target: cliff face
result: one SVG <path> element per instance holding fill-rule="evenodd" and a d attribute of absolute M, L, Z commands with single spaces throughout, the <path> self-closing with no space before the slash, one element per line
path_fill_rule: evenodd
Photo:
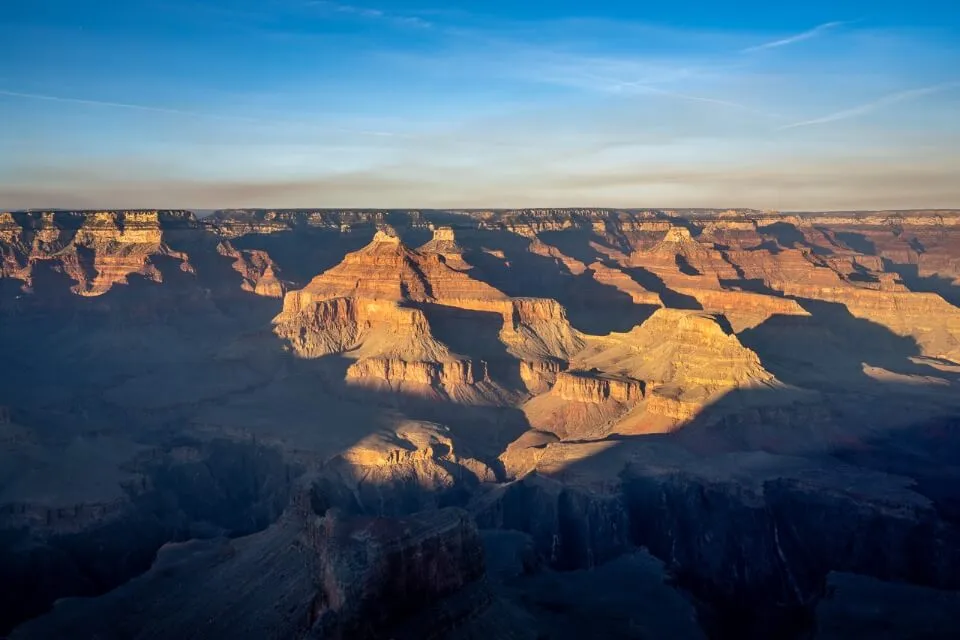
<path fill-rule="evenodd" d="M 623 403 L 631 403 L 639 401 L 643 396 L 643 383 L 635 380 L 596 377 L 580 372 L 559 373 L 554 389 L 562 399 L 583 402 L 601 403 L 609 399 Z"/>
<path fill-rule="evenodd" d="M 320 519 L 308 512 L 286 514 L 278 523 L 262 532 L 235 540 L 217 539 L 169 545 L 161 550 L 151 570 L 116 590 L 97 598 L 73 598 L 59 602 L 52 612 L 19 627 L 12 637 L 22 639 L 74 636 L 86 637 L 115 636 L 144 638 L 195 637 L 269 637 L 378 638 L 448 595 L 479 580 L 484 572 L 483 549 L 476 529 L 464 511 L 444 509 L 393 520 L 347 516 L 331 511 Z M 420 633 L 435 633 L 435 626 L 422 625 Z"/>
<path fill-rule="evenodd" d="M 530 361 L 522 360 L 520 363 L 520 376 L 529 391 L 534 394 L 541 393 L 549 389 L 555 381 L 559 372 L 563 371 L 566 367 L 566 363 L 561 361 L 549 360 L 544 360 Z"/>
<path fill-rule="evenodd" d="M 377 638 L 396 621 L 430 605 L 481 578 L 484 573 L 483 550 L 477 530 L 465 512 L 454 509 L 444 509 L 396 520 L 361 518 L 343 518 L 333 510 L 323 518 L 317 544 L 321 559 L 320 594 L 315 606 L 316 630 L 323 638 Z"/>
<path fill-rule="evenodd" d="M 39 263 L 46 262 L 74 280 L 73 292 L 82 295 L 96 296 L 104 293 L 116 284 L 126 284 L 129 275 L 139 275 L 158 282 L 163 278 L 152 260 L 152 256 L 170 256 L 181 261 L 180 269 L 191 270 L 185 256 L 169 248 L 163 240 L 164 227 L 173 233 L 189 231 L 197 222 L 191 213 L 174 211 L 133 211 L 121 212 L 107 211 L 88 213 L 50 212 L 34 214 L 5 214 L 0 223 L 4 247 L 0 250 L 2 258 L 2 275 L 23 281 L 25 288 L 32 286 L 34 270 Z"/>
<path fill-rule="evenodd" d="M 522 356 L 546 359 L 558 359 L 565 360 L 580 350 L 584 343 L 580 335 L 570 326 L 563 308 L 556 301 L 548 299 L 523 298 L 511 300 L 509 321 L 505 318 L 501 338 L 514 353 Z"/>
<path fill-rule="evenodd" d="M 318 276 L 300 292 L 300 296 L 320 300 L 332 297 L 348 296 L 362 298 L 392 300 L 407 300 L 421 302 L 468 300 L 502 300 L 506 297 L 497 290 L 450 267 L 435 253 L 421 253 L 406 247 L 392 229 L 382 229 L 377 231 L 371 243 L 359 251 L 348 254 L 340 264 Z"/>
<path fill-rule="evenodd" d="M 537 396 L 523 406 L 523 412 L 531 428 L 543 433 L 549 433 L 565 439 L 598 438 L 608 434 L 611 425 L 631 411 L 643 400 L 646 385 L 643 381 L 624 376 L 611 376 L 595 371 L 572 370 L 556 374 L 555 381 L 550 391 Z"/>
<path fill-rule="evenodd" d="M 224 211 L 199 221 L 187 212 L 0 212 L 0 346 L 6 375 L 0 393 L 0 578 L 18 587 L 0 608 L 0 634 L 64 597 L 92 597 L 58 606 L 31 637 L 60 637 L 116 623 L 124 637 L 316 635 L 479 638 L 564 633 L 570 620 L 620 616 L 583 633 L 648 629 L 629 607 L 615 611 L 601 596 L 609 567 L 647 547 L 697 604 L 700 622 L 712 637 L 805 637 L 829 572 L 841 571 L 960 591 L 950 570 L 959 563 L 957 468 L 960 367 L 960 212 L 887 212 L 784 215 L 760 211 L 548 210 L 495 211 Z M 442 509 L 466 505 L 480 524 L 524 543 L 511 585 L 479 579 L 470 524 Z M 218 539 L 164 547 L 154 568 L 141 576 L 161 546 L 190 536 Z M 409 604 L 434 626 L 400 616 L 392 602 Z M 569 598 L 572 583 L 595 600 Z M 326 531 L 315 521 L 335 507 Z M 290 495 L 306 495 L 280 517 Z"/>
<path fill-rule="evenodd" d="M 478 368 L 470 361 L 453 360 L 439 363 L 425 362 L 409 362 L 384 358 L 368 358 L 350 365 L 347 371 L 347 379 L 379 381 L 391 386 L 406 383 L 410 383 L 452 390 L 459 386 L 472 385 L 487 379 L 485 363 L 480 362 Z"/>
<path fill-rule="evenodd" d="M 441 226 L 432 228 L 433 235 L 430 241 L 419 247 L 418 252 L 424 255 L 438 255 L 447 266 L 459 270 L 467 270 L 472 267 L 463 259 L 464 250 L 457 241 L 454 229 L 448 226 Z"/>
<path fill-rule="evenodd" d="M 923 355 L 960 362 L 960 308 L 950 304 L 937 294 L 878 290 L 844 287 L 812 287 L 785 283 L 782 288 L 786 294 L 844 305 L 853 317 L 864 319 L 885 327 L 897 335 L 915 339 Z"/>
<path fill-rule="evenodd" d="M 956 554 L 957 529 L 939 518 L 925 498 L 910 491 L 904 480 L 831 463 L 753 453 L 704 459 L 661 445 L 626 443 L 621 445 L 549 443 L 535 465 L 535 472 L 480 497 L 473 506 L 480 527 L 500 526 L 530 533 L 541 555 L 560 568 L 588 568 L 640 545 L 665 562 L 680 584 L 713 605 L 701 610 L 701 621 L 715 634 L 792 633 L 793 611 L 806 609 L 822 595 L 827 572 L 841 570 L 956 590 L 957 578 L 943 568 L 956 560 L 940 554 Z"/>

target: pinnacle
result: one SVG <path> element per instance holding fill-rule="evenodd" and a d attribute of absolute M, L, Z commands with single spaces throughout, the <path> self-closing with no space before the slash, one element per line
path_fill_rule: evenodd
<path fill-rule="evenodd" d="M 388 225 L 382 225 L 378 227 L 371 244 L 380 243 L 386 243 L 400 245 L 401 241 L 399 236 L 394 228 Z"/>

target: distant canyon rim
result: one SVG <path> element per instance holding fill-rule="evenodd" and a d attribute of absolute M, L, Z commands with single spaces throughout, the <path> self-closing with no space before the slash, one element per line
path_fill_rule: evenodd
<path fill-rule="evenodd" d="M 953 637 L 960 616 L 960 210 L 785 213 L 735 209 L 303 210 L 219 210 L 204 216 L 173 210 L 0 212 L 0 580 L 11 588 L 0 604 L 0 637 L 41 638 L 711 638 Z"/>

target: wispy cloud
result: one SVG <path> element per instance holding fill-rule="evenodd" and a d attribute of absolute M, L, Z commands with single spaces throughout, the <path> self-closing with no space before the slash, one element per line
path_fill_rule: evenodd
<path fill-rule="evenodd" d="M 6 96 L 18 98 L 36 100 L 110 108 L 115 108 L 174 115 L 228 122 L 259 124 L 280 124 L 297 126 L 316 130 L 320 129 L 332 133 L 343 133 L 379 137 L 409 137 L 395 132 L 327 127 L 321 123 L 301 122 L 282 119 L 262 118 L 201 112 L 156 106 L 50 95 L 4 90 L 0 88 L 0 96 Z"/>
<path fill-rule="evenodd" d="M 605 79 L 610 83 L 607 89 L 616 92 L 635 92 L 656 95 L 686 101 L 717 105 L 769 118 L 778 118 L 776 114 L 769 113 L 738 102 L 665 89 L 640 82 L 622 81 L 611 79 Z M 597 80 L 604 80 L 602 77 Z"/>
<path fill-rule="evenodd" d="M 960 86 L 960 81 L 953 81 L 930 86 L 902 91 L 886 95 L 874 101 L 836 112 L 817 118 L 796 122 L 780 127 L 779 129 L 789 129 L 809 126 L 845 120 L 867 114 L 876 110 L 892 104 L 914 99 Z"/>
<path fill-rule="evenodd" d="M 785 38 L 768 42 L 743 49 L 741 53 L 748 53 L 786 46 L 814 38 L 829 30 L 838 27 L 846 23 L 839 21 L 834 21 L 822 24 L 804 32 Z"/>
<path fill-rule="evenodd" d="M 210 118 L 220 120 L 253 121 L 247 118 L 217 115 L 178 109 L 155 106 L 86 99 L 4 90 L 0 90 L 0 95 L 28 99 L 65 103 L 79 104 L 93 106 L 127 109 L 150 112 L 170 114 L 193 117 Z"/>
<path fill-rule="evenodd" d="M 340 3 L 327 0 L 311 0 L 305 4 L 310 7 L 319 7 L 337 13 L 355 16 L 370 19 L 388 21 L 397 25 L 418 28 L 428 28 L 434 25 L 431 22 L 418 16 L 397 14 L 374 8 Z"/>

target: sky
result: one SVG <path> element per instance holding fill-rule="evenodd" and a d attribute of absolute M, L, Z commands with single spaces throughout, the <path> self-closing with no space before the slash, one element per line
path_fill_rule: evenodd
<path fill-rule="evenodd" d="M 357 0 L 361 4 L 314 0 L 6 0 L 0 10 L 0 208 L 200 208 L 277 207 L 476 208 L 515 207 L 747 207 L 778 210 L 960 208 L 960 4 L 954 0 L 845 0 L 696 2 L 506 1 Z"/>

